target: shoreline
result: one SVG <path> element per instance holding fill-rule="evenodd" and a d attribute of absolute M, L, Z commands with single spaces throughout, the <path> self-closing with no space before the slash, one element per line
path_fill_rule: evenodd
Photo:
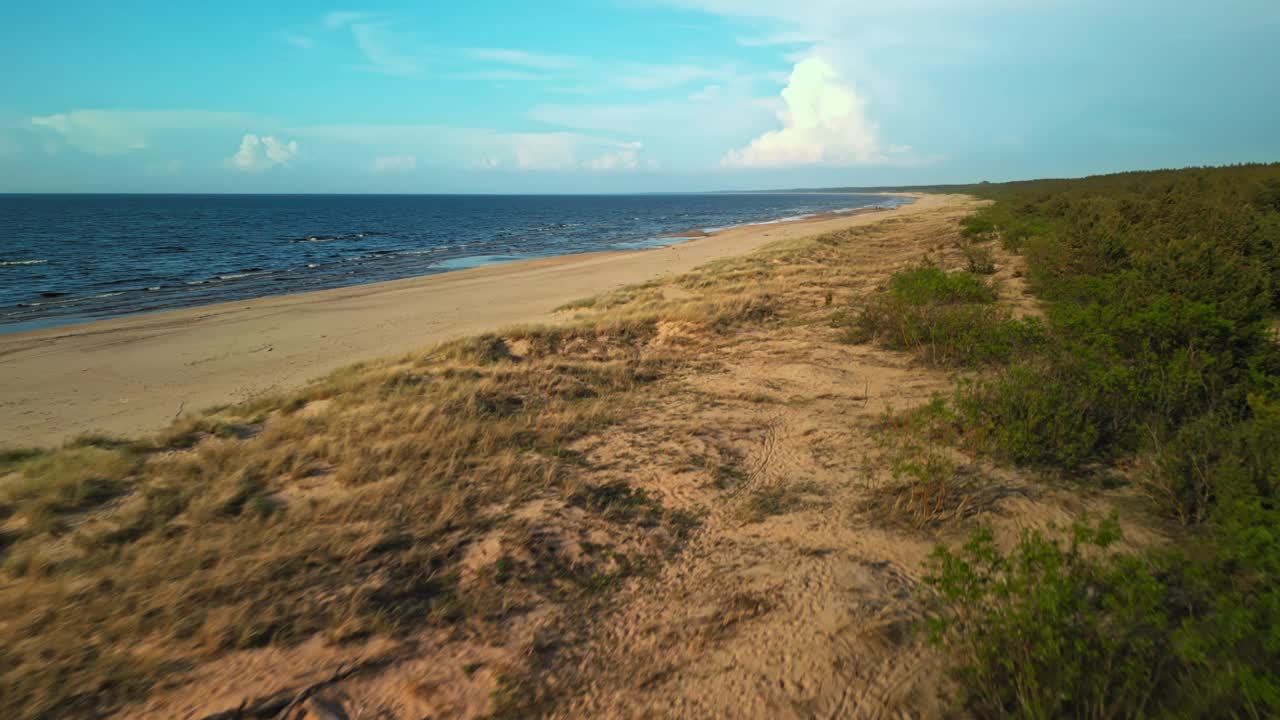
<path fill-rule="evenodd" d="M 452 242 L 424 248 L 371 241 L 378 249 L 348 246 L 326 257 L 256 257 L 254 262 L 236 263 L 234 256 L 211 260 L 213 273 L 179 269 L 167 274 L 154 274 L 142 267 L 128 277 L 106 276 L 86 286 L 66 286 L 43 275 L 15 279 L 27 292 L 0 311 L 0 336 L 176 310 L 405 279 L 522 260 L 617 250 L 636 250 L 660 247 L 745 226 L 775 224 L 893 207 L 894 198 L 910 197 L 910 193 L 827 193 L 841 198 L 874 197 L 877 204 L 837 207 L 781 215 L 775 207 L 759 218 L 721 218 L 723 225 L 708 218 L 705 224 L 657 230 L 635 221 L 597 230 L 595 243 L 578 238 L 575 247 L 554 247 L 536 241 L 522 249 L 482 242 Z M 394 236 L 397 232 L 365 231 L 283 238 L 291 245 Z M 45 265 L 47 258 L 0 261 L 0 268 L 10 266 Z M 578 222 L 558 227 L 578 227 Z M 408 260 L 424 255 L 423 261 Z M 377 261 L 391 260 L 389 266 Z M 36 278 L 45 280 L 32 286 Z"/>
<path fill-rule="evenodd" d="M 155 432 L 186 412 L 295 388 L 345 365 L 422 348 L 438 342 L 507 325 L 556 321 L 554 309 L 568 302 L 660 276 L 681 273 L 712 260 L 744 254 L 770 242 L 878 222 L 892 216 L 922 212 L 948 203 L 948 196 L 901 193 L 916 201 L 894 209 L 819 216 L 793 221 L 739 226 L 663 247 L 553 256 L 366 284 L 155 312 L 0 335 L 0 447 L 56 444 L 84 433 L 134 436 Z"/>

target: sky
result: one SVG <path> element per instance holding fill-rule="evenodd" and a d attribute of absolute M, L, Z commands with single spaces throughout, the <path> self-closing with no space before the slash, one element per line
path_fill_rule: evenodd
<path fill-rule="evenodd" d="M 876 0 L 467 0 L 425 0 L 325 6 L 314 2 L 139 0 L 79 2 L 10 3 L 0 33 L 0 192 L 582 193 L 689 191 L 990 181 L 1280 159 L 1280 3 L 1275 0 Z"/>

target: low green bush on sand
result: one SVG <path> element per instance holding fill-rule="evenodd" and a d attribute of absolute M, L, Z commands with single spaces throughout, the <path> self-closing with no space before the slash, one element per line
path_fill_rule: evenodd
<path fill-rule="evenodd" d="M 1044 303 L 1047 319 L 1039 343 L 961 384 L 951 404 L 952 431 L 966 444 L 997 460 L 1038 468 L 1085 483 L 1096 477 L 1124 478 L 1147 491 L 1160 509 L 1183 527 L 1165 547 L 1129 555 L 1114 553 L 1115 525 L 1077 526 L 1067 545 L 1030 533 L 1008 553 L 997 552 L 989 534 L 979 535 L 960 552 L 938 551 L 929 583 L 936 593 L 930 623 L 932 638 L 956 653 L 971 709 L 980 716 L 1059 717 L 1277 717 L 1280 713 L 1280 353 L 1274 328 L 1280 289 L 1280 165 L 1250 165 L 972 187 L 972 191 L 996 201 L 965 223 L 965 235 L 998 240 L 1026 257 L 1029 285 Z"/>
<path fill-rule="evenodd" d="M 852 342 L 875 342 L 889 349 L 911 351 L 930 364 L 949 366 L 970 366 L 1008 360 L 1018 351 L 1038 344 L 1042 335 L 1040 323 L 1033 318 L 1014 319 L 1007 308 L 996 303 L 997 294 L 994 288 L 972 273 L 963 271 L 947 272 L 929 264 L 893 274 L 885 291 L 876 294 L 856 315 L 839 317 L 837 322 L 846 328 L 846 338 Z"/>

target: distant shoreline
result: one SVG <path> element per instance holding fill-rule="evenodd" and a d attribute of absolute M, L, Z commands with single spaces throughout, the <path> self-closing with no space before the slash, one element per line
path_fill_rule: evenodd
<path fill-rule="evenodd" d="M 743 254 L 770 242 L 881 221 L 884 217 L 925 212 L 951 202 L 948 196 L 913 196 L 917 201 L 894 209 L 763 225 L 747 225 L 659 248 L 556 256 L 382 282 L 187 308 L 0 335 L 0 446 L 55 444 L 88 431 L 135 436 L 157 430 L 182 413 L 290 389 L 347 364 L 410 351 L 455 337 L 491 330 L 505 325 L 556 321 L 554 309 L 568 302 L 660 276 L 684 272 L 712 260 Z"/>

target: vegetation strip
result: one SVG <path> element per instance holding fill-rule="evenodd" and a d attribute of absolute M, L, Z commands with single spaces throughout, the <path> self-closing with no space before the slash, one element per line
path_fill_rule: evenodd
<path fill-rule="evenodd" d="M 1268 717 L 1280 712 L 1280 497 L 1280 354 L 1274 324 L 1280 305 L 1280 165 L 1252 165 L 961 188 L 996 202 L 967 220 L 964 234 L 977 244 L 996 240 L 1026 257 L 1029 284 L 1045 305 L 1045 324 L 1010 334 L 1019 341 L 1006 353 L 990 351 L 1000 322 L 971 313 L 956 321 L 968 332 L 949 332 L 956 297 L 979 301 L 972 278 L 922 269 L 896 276 L 886 297 L 870 305 L 854 326 L 870 338 L 917 351 L 927 360 L 987 365 L 948 402 L 935 405 L 929 423 L 936 438 L 1088 488 L 1118 483 L 1137 484 L 1179 527 L 1173 544 L 1135 556 L 1113 551 L 1118 534 L 1114 521 L 1081 519 L 1063 541 L 1032 531 L 1005 553 L 982 531 L 960 550 L 939 549 L 933 566 L 931 636 L 958 655 L 971 710 L 983 717 Z"/>

